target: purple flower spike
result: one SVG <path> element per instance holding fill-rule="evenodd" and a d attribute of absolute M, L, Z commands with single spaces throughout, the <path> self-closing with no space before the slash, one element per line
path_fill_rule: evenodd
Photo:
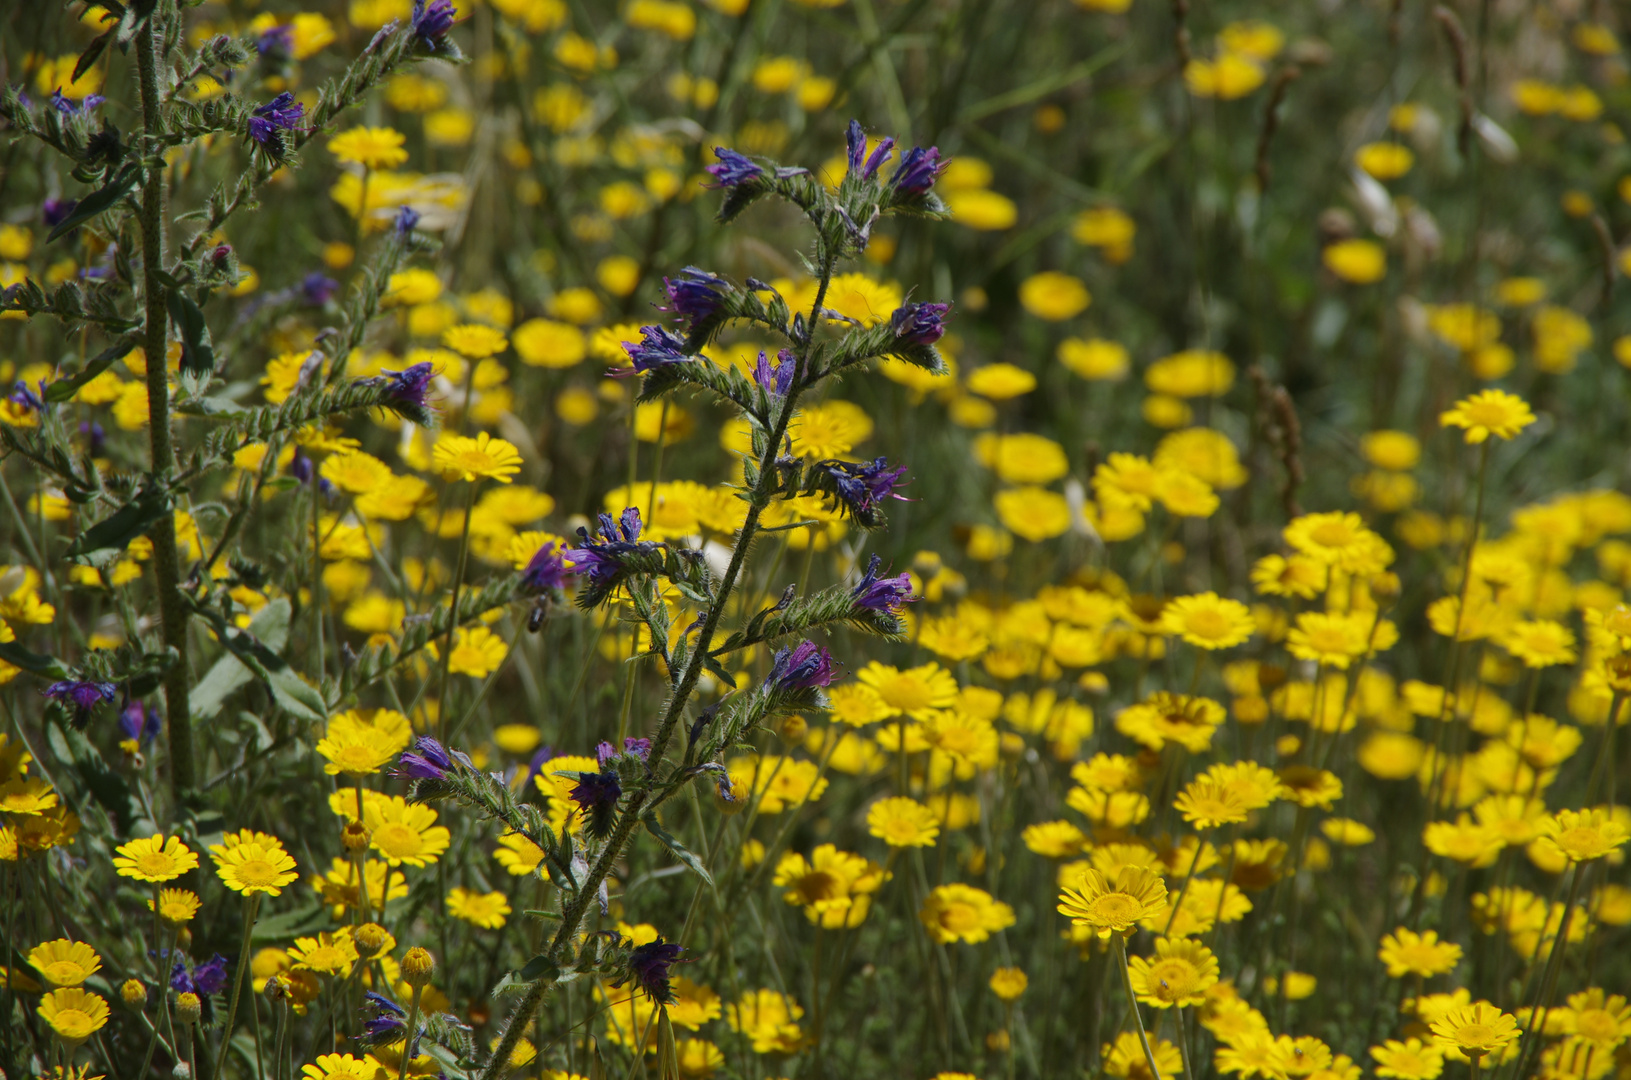
<path fill-rule="evenodd" d="M 455 23 L 456 15 L 453 0 L 433 0 L 427 5 L 425 0 L 415 0 L 412 13 L 413 34 L 434 51 Z"/>
<path fill-rule="evenodd" d="M 913 596 L 909 574 L 905 573 L 881 579 L 878 575 L 878 569 L 882 559 L 874 553 L 861 581 L 852 593 L 856 607 L 897 614 L 903 604 L 920 598 Z"/>
<path fill-rule="evenodd" d="M 632 369 L 614 369 L 609 372 L 616 377 L 625 377 L 632 374 L 640 374 L 675 363 L 685 362 L 691 359 L 686 350 L 686 339 L 682 336 L 659 326 L 646 326 L 641 328 L 642 340 L 638 345 L 630 342 L 621 343 L 633 364 Z"/>
<path fill-rule="evenodd" d="M 112 701 L 117 695 L 116 686 L 112 683 L 98 682 L 86 680 L 68 680 L 54 683 L 43 692 L 45 696 L 73 712 L 76 724 L 83 724 L 98 705 Z"/>
<path fill-rule="evenodd" d="M 196 993 L 205 996 L 219 993 L 227 986 L 228 976 L 228 960 L 222 955 L 216 952 L 208 962 L 197 966 L 194 970 L 192 978 Z"/>
<path fill-rule="evenodd" d="M 548 541 L 530 559 L 521 576 L 521 584 L 531 592 L 541 592 L 564 587 L 570 575 L 565 565 L 564 555 L 565 549 L 557 541 Z"/>
<path fill-rule="evenodd" d="M 859 120 L 853 119 L 849 122 L 846 131 L 847 155 L 849 171 L 854 172 L 858 171 L 863 167 L 866 144 L 866 137 Z"/>
<path fill-rule="evenodd" d="M 921 194 L 929 190 L 949 164 L 940 154 L 937 147 L 924 148 L 914 147 L 904 153 L 890 182 L 897 192 L 904 194 Z"/>
<path fill-rule="evenodd" d="M 670 986 L 670 967 L 679 960 L 684 948 L 676 943 L 669 943 L 659 936 L 654 941 L 634 947 L 631 955 L 629 976 L 653 1001 L 663 1004 L 672 1003 L 674 999 Z"/>
<path fill-rule="evenodd" d="M 863 523 L 875 521 L 879 503 L 887 498 L 906 499 L 894 491 L 906 471 L 905 465 L 889 470 L 885 457 L 879 457 L 864 465 L 834 460 L 817 463 L 836 481 L 837 494 L 845 509 Z"/>
<path fill-rule="evenodd" d="M 892 137 L 885 137 L 879 143 L 867 160 L 862 171 L 862 177 L 869 180 L 875 177 L 882 165 L 890 159 L 896 142 Z"/>
<path fill-rule="evenodd" d="M 715 154 L 718 159 L 717 164 L 707 166 L 705 170 L 716 178 L 717 183 L 711 186 L 719 188 L 733 187 L 753 180 L 764 174 L 764 169 L 742 154 L 725 147 L 714 147 Z"/>
<path fill-rule="evenodd" d="M 428 362 L 421 362 L 400 371 L 383 370 L 382 374 L 393 380 L 388 389 L 389 395 L 393 401 L 416 409 L 426 407 L 426 395 L 430 382 L 435 374 L 432 364 Z"/>
<path fill-rule="evenodd" d="M 615 818 L 617 805 L 622 793 L 621 785 L 615 773 L 606 772 L 578 773 L 578 782 L 569 793 L 570 798 L 577 803 L 584 816 L 585 829 L 589 836 L 596 839 L 602 839 L 610 834 Z"/>
<path fill-rule="evenodd" d="M 669 301 L 669 307 L 663 308 L 695 323 L 707 319 L 718 311 L 724 300 L 723 290 L 729 287 L 723 278 L 694 267 L 687 267 L 675 278 L 664 278 L 664 289 Z"/>
<path fill-rule="evenodd" d="M 778 366 L 772 368 L 766 355 L 762 350 L 759 354 L 754 371 L 754 380 L 768 392 L 780 397 L 787 394 L 793 382 L 797 361 L 791 350 L 782 349 L 777 355 Z"/>
<path fill-rule="evenodd" d="M 295 130 L 304 116 L 304 104 L 294 100 L 292 93 L 285 91 L 268 103 L 255 108 L 248 122 L 249 135 L 260 146 L 275 156 L 281 155 L 283 148 L 281 132 Z"/>
<path fill-rule="evenodd" d="M 911 345 L 932 345 L 945 334 L 944 320 L 951 306 L 943 303 L 920 303 L 906 302 L 891 315 L 891 327 L 899 342 Z"/>
<path fill-rule="evenodd" d="M 827 686 L 836 678 L 831 655 L 823 647 L 806 640 L 795 647 L 778 650 L 773 657 L 772 667 L 766 679 L 766 686 L 773 690 L 787 692 Z"/>

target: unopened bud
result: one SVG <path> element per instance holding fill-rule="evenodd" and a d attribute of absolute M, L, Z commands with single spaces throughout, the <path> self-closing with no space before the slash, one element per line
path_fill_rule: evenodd
<path fill-rule="evenodd" d="M 139 981 L 135 979 L 129 979 L 123 983 L 120 990 L 123 1001 L 128 1005 L 134 1008 L 139 1008 L 145 1004 L 147 997 L 146 987 Z"/>
<path fill-rule="evenodd" d="M 385 947 L 392 937 L 385 928 L 376 923 L 368 922 L 357 928 L 354 936 L 356 944 L 364 955 L 371 957 Z"/>
<path fill-rule="evenodd" d="M 199 996 L 193 993 L 188 992 L 179 994 L 176 1001 L 176 1019 L 183 1024 L 196 1024 L 201 1016 L 201 1002 Z"/>
<path fill-rule="evenodd" d="M 355 854 L 366 851 L 371 841 L 371 832 L 358 821 L 353 821 L 346 824 L 342 832 L 342 845 L 348 853 Z"/>
<path fill-rule="evenodd" d="M 432 955 L 425 948 L 416 946 L 408 950 L 401 962 L 401 977 L 406 984 L 417 989 L 429 983 L 433 974 L 435 965 Z"/>

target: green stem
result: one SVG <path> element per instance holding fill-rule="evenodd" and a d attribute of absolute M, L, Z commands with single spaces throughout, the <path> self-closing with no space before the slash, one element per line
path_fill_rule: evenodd
<path fill-rule="evenodd" d="M 458 602 L 467 563 L 470 520 L 480 480 L 472 480 L 466 503 L 456 569 L 452 588 L 450 618 L 445 640 L 436 723 L 437 734 L 442 737 L 446 731 L 445 711 L 454 638 L 458 625 Z"/>
<path fill-rule="evenodd" d="M 169 482 L 175 465 L 171 431 L 166 359 L 167 313 L 164 288 L 160 280 L 164 257 L 164 165 L 160 157 L 148 161 L 143 183 L 140 219 L 145 311 L 144 344 L 149 413 L 150 465 L 155 482 Z M 186 657 L 186 607 L 181 591 L 174 516 L 162 513 L 151 529 L 152 557 L 157 583 L 163 645 L 176 649 L 182 658 L 167 671 L 164 680 L 172 793 L 177 808 L 189 801 L 196 786 L 190 712 L 188 667 Z M 159 90 L 157 40 L 164 29 L 157 13 L 135 35 L 144 136 L 153 141 L 166 133 Z"/>
<path fill-rule="evenodd" d="M 1128 1003 L 1133 1017 L 1141 1048 L 1153 1080 L 1162 1080 L 1142 1020 L 1134 990 L 1131 981 L 1125 945 L 1125 937 L 1120 934 L 1113 934 L 1116 950 L 1115 959 L 1120 968 L 1124 987 L 1128 996 Z"/>
<path fill-rule="evenodd" d="M 214 1071 L 216 1077 L 222 1077 L 229 1048 L 246 971 L 248 967 L 252 932 L 258 909 L 261 894 L 255 893 L 245 897 L 245 923 L 240 954 L 234 977 L 233 988 Z"/>
<path fill-rule="evenodd" d="M 398 1080 L 403 1080 L 411 1056 L 414 1049 L 416 1027 L 423 988 L 422 984 L 413 988 L 405 1035 L 401 1060 L 399 1066 Z M 509 1050 L 505 1049 L 501 1055 L 495 1055 L 494 1061 L 508 1061 Z"/>

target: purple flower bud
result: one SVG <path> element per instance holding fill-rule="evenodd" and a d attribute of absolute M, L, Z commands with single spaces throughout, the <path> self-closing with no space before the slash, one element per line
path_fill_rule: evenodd
<path fill-rule="evenodd" d="M 886 163 L 892 156 L 892 152 L 896 142 L 892 137 L 885 137 L 879 143 L 867 160 L 861 174 L 863 178 L 869 180 L 875 177 L 882 165 Z"/>
<path fill-rule="evenodd" d="M 950 163 L 941 157 L 937 147 L 927 148 L 914 147 L 904 153 L 890 183 L 897 192 L 904 194 L 921 194 L 929 190 Z"/>
<path fill-rule="evenodd" d="M 94 458 L 101 457 L 105 449 L 106 434 L 100 423 L 94 422 L 82 422 L 79 429 L 87 438 L 89 454 Z"/>
<path fill-rule="evenodd" d="M 603 586 L 615 579 L 622 569 L 622 561 L 625 556 L 656 550 L 657 545 L 637 541 L 643 528 L 638 508 L 627 507 L 615 522 L 609 514 L 599 514 L 599 540 L 592 540 L 584 527 L 578 530 L 582 546 L 562 553 L 574 563 L 574 572 L 586 574 L 593 586 Z"/>
<path fill-rule="evenodd" d="M 171 989 L 179 993 L 195 993 L 191 978 L 184 963 L 178 960 L 172 969 L 169 984 Z"/>
<path fill-rule="evenodd" d="M 263 56 L 272 55 L 276 57 L 287 56 L 291 50 L 293 27 L 292 23 L 271 27 L 261 34 L 256 42 L 257 52 Z"/>
<path fill-rule="evenodd" d="M 140 744 L 149 744 L 158 736 L 161 726 L 157 710 L 147 708 L 139 701 L 131 701 L 120 713 L 120 727 L 128 739 L 136 741 Z"/>
<path fill-rule="evenodd" d="M 941 303 L 916 303 L 907 301 L 891 315 L 891 327 L 899 342 L 911 345 L 930 345 L 940 340 L 946 330 L 942 322 L 950 310 L 950 305 Z"/>
<path fill-rule="evenodd" d="M 434 51 L 456 21 L 453 0 L 433 0 L 427 5 L 425 0 L 414 0 L 411 24 L 415 35 Z"/>
<path fill-rule="evenodd" d="M 304 104 L 294 100 L 292 93 L 285 91 L 276 96 L 272 101 L 255 108 L 248 122 L 248 130 L 251 138 L 275 157 L 281 155 L 283 148 L 280 132 L 296 129 L 304 115 Z"/>
<path fill-rule="evenodd" d="M 399 236 L 406 237 L 410 235 L 421 219 L 421 215 L 409 205 L 403 204 L 399 209 L 394 225 L 395 231 Z"/>
<path fill-rule="evenodd" d="M 388 395 L 394 401 L 413 408 L 420 409 L 426 407 L 426 396 L 429 385 L 435 374 L 433 366 L 430 362 L 422 362 L 400 371 L 382 370 L 382 374 L 393 379 L 388 388 Z"/>
<path fill-rule="evenodd" d="M 99 704 L 112 701 L 117 695 L 116 686 L 112 683 L 83 680 L 67 680 L 53 683 L 43 691 L 45 696 L 73 711 L 76 724 L 83 724 Z"/>
<path fill-rule="evenodd" d="M 42 217 L 45 225 L 49 227 L 55 227 L 68 217 L 76 208 L 78 204 L 77 200 L 48 198 L 42 204 Z"/>
<path fill-rule="evenodd" d="M 105 95 L 94 93 L 87 96 L 82 103 L 84 109 L 87 111 L 98 107 L 106 101 Z"/>
<path fill-rule="evenodd" d="M 723 147 L 714 147 L 715 153 L 719 163 L 707 166 L 705 170 L 714 176 L 717 182 L 714 187 L 733 187 L 753 180 L 764 174 L 764 169 L 745 156 L 733 150 Z"/>
<path fill-rule="evenodd" d="M 754 381 L 768 392 L 780 397 L 787 394 L 793 382 L 798 360 L 790 350 L 782 349 L 777 354 L 778 365 L 772 369 L 765 353 L 760 351 L 754 370 Z"/>
<path fill-rule="evenodd" d="M 50 105 L 65 115 L 74 115 L 80 111 L 80 102 L 65 97 L 60 87 L 52 92 L 50 99 Z"/>
<path fill-rule="evenodd" d="M 607 763 L 612 759 L 618 756 L 618 752 L 611 742 L 607 741 L 601 741 L 596 748 L 596 755 L 602 769 L 604 769 Z"/>
<path fill-rule="evenodd" d="M 659 326 L 643 326 L 641 330 L 642 340 L 638 345 L 630 342 L 622 342 L 623 347 L 633 363 L 632 369 L 614 369 L 609 373 L 618 377 L 644 373 L 670 364 L 690 361 L 691 357 L 686 350 L 686 341 L 683 336 Z"/>
<path fill-rule="evenodd" d="M 863 166 L 866 144 L 866 137 L 859 121 L 851 118 L 846 130 L 847 158 L 849 172 L 859 171 Z"/>
<path fill-rule="evenodd" d="M 564 561 L 565 549 L 557 541 L 550 541 L 542 545 L 529 561 L 521 575 L 521 584 L 530 591 L 539 593 L 552 589 L 562 588 L 570 576 Z"/>
<path fill-rule="evenodd" d="M 222 955 L 216 952 L 208 962 L 195 967 L 192 977 L 195 992 L 202 996 L 207 996 L 219 993 L 226 987 L 228 979 L 228 960 Z"/>
<path fill-rule="evenodd" d="M 314 473 L 314 465 L 312 459 L 308 457 L 301 451 L 297 450 L 288 467 L 290 474 L 302 484 L 309 483 Z"/>
<path fill-rule="evenodd" d="M 456 751 L 451 752 L 434 738 L 423 736 L 416 739 L 414 750 L 400 754 L 394 775 L 406 776 L 412 779 L 445 779 L 448 773 L 456 770 L 460 764 L 471 768 L 471 763 L 466 755 Z"/>
<path fill-rule="evenodd" d="M 609 835 L 615 819 L 616 807 L 622 793 L 621 786 L 616 773 L 603 772 L 578 774 L 578 783 L 570 790 L 569 795 L 583 813 L 585 829 L 589 836 L 600 840 Z"/>
<path fill-rule="evenodd" d="M 773 656 L 772 667 L 766 679 L 766 687 L 784 692 L 828 686 L 836 677 L 831 656 L 823 647 L 809 641 L 805 641 L 795 647 L 778 650 Z"/>
<path fill-rule="evenodd" d="M 878 576 L 878 569 L 882 559 L 874 553 L 862 579 L 851 595 L 857 607 L 892 613 L 898 612 L 902 604 L 920 599 L 913 596 L 909 574 L 904 573 L 883 579 Z"/>
<path fill-rule="evenodd" d="M 905 465 L 889 470 L 885 457 L 879 457 L 866 465 L 835 460 L 818 462 L 816 467 L 824 470 L 834 479 L 838 498 L 847 511 L 864 524 L 869 524 L 877 520 L 878 503 L 890 497 L 904 501 L 905 497 L 894 492 L 906 470 Z"/>
<path fill-rule="evenodd" d="M 210 257 L 212 261 L 219 265 L 225 263 L 231 254 L 232 250 L 231 246 L 223 243 L 215 247 L 212 251 Z"/>
<path fill-rule="evenodd" d="M 642 761 L 646 761 L 649 755 L 651 744 L 651 740 L 647 738 L 625 737 L 624 742 L 624 753 L 633 755 Z"/>
<path fill-rule="evenodd" d="M 630 957 L 628 977 L 655 1002 L 662 1004 L 672 1003 L 674 999 L 670 986 L 670 967 L 679 960 L 684 948 L 676 943 L 667 943 L 660 935 L 654 941 L 634 947 Z M 614 985 L 621 986 L 626 980 L 620 980 Z"/>
<path fill-rule="evenodd" d="M 339 283 L 319 272 L 313 271 L 303 279 L 300 288 L 305 302 L 313 306 L 321 306 L 329 302 L 339 290 Z"/>
<path fill-rule="evenodd" d="M 728 283 L 722 278 L 695 267 L 686 267 L 677 278 L 664 278 L 664 287 L 670 306 L 661 310 L 672 311 L 694 323 L 707 319 L 718 311 L 724 300 L 723 290 L 728 288 Z"/>
<path fill-rule="evenodd" d="M 44 412 L 46 405 L 43 397 L 45 384 L 41 381 L 38 394 L 24 380 L 18 380 L 14 385 L 13 391 L 8 399 L 14 404 L 33 412 Z"/>

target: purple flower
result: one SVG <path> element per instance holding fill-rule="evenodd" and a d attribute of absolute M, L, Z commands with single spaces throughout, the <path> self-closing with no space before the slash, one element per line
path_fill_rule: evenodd
<path fill-rule="evenodd" d="M 529 561 L 521 574 L 520 583 L 530 591 L 537 592 L 562 588 L 570 576 L 565 564 L 565 548 L 556 541 L 550 541 L 542 545 Z"/>
<path fill-rule="evenodd" d="M 128 739 L 144 744 L 150 744 L 161 731 L 161 722 L 157 710 L 144 707 L 140 701 L 131 701 L 120 713 L 120 727 Z"/>
<path fill-rule="evenodd" d="M 805 641 L 795 647 L 781 649 L 774 653 L 772 667 L 766 679 L 766 686 L 771 689 L 786 692 L 827 686 L 836 678 L 831 655 L 822 647 L 810 641 Z"/>
<path fill-rule="evenodd" d="M 865 524 L 875 520 L 879 502 L 888 498 L 905 499 L 893 491 L 906 471 L 905 465 L 889 470 L 885 457 L 879 457 L 866 465 L 834 460 L 819 462 L 816 467 L 823 469 L 834 479 L 839 499 L 850 513 Z"/>
<path fill-rule="evenodd" d="M 79 429 L 87 438 L 89 454 L 94 458 L 103 456 L 105 445 L 105 431 L 98 422 L 81 422 Z"/>
<path fill-rule="evenodd" d="M 293 24 L 286 24 L 272 27 L 261 34 L 256 42 L 257 52 L 263 56 L 270 54 L 277 56 L 287 56 L 291 50 L 293 31 Z"/>
<path fill-rule="evenodd" d="M 754 180 L 763 174 L 763 168 L 738 152 L 724 147 L 714 147 L 715 154 L 718 159 L 717 164 L 707 166 L 705 170 L 714 176 L 717 182 L 714 187 L 732 187 Z"/>
<path fill-rule="evenodd" d="M 67 680 L 53 683 L 43 692 L 46 697 L 73 711 L 76 723 L 83 724 L 98 705 L 112 701 L 117 695 L 116 686 L 112 683 L 83 680 Z"/>
<path fill-rule="evenodd" d="M 405 1028 L 405 1012 L 393 1000 L 381 994 L 370 991 L 365 993 L 363 1035 L 363 1039 L 373 1043 L 392 1040 L 394 1036 Z"/>
<path fill-rule="evenodd" d="M 892 137 L 885 137 L 878 144 L 867 160 L 861 174 L 863 179 L 871 179 L 875 177 L 882 165 L 886 163 L 892 156 L 892 152 L 896 142 Z"/>
<path fill-rule="evenodd" d="M 23 380 L 19 380 L 14 383 L 13 393 L 8 397 L 12 403 L 34 412 L 43 412 L 45 408 L 44 394 L 45 384 L 43 380 L 39 383 L 39 394 Z"/>
<path fill-rule="evenodd" d="M 881 578 L 877 575 L 881 560 L 878 555 L 873 554 L 861 581 L 853 591 L 852 596 L 857 607 L 892 613 L 898 612 L 902 604 L 919 599 L 913 596 L 909 574 L 902 573 L 893 577 Z"/>
<path fill-rule="evenodd" d="M 453 0 L 433 0 L 427 5 L 425 0 L 414 0 L 411 25 L 415 35 L 434 51 L 455 22 L 455 10 Z"/>
<path fill-rule="evenodd" d="M 947 161 L 941 157 L 937 147 L 924 148 L 914 147 L 904 153 L 889 183 L 897 192 L 905 194 L 922 194 L 930 189 L 948 165 Z"/>
<path fill-rule="evenodd" d="M 642 527 L 638 508 L 627 507 L 616 522 L 606 512 L 599 515 L 599 540 L 591 540 L 586 529 L 580 527 L 578 531 L 582 547 L 566 550 L 563 555 L 574 563 L 574 571 L 586 574 L 592 585 L 603 586 L 615 579 L 622 569 L 622 560 L 625 556 L 655 550 L 656 544 L 638 542 Z"/>
<path fill-rule="evenodd" d="M 185 960 L 177 960 L 171 972 L 170 987 L 178 993 L 194 993 L 202 997 L 219 993 L 225 988 L 228 978 L 228 960 L 217 952 L 208 962 L 195 966 L 189 974 Z"/>
<path fill-rule="evenodd" d="M 395 231 L 399 236 L 406 237 L 410 235 L 421 219 L 421 215 L 409 205 L 403 204 L 399 209 L 394 225 Z"/>
<path fill-rule="evenodd" d="M 308 483 L 314 474 L 314 464 L 311 458 L 298 449 L 290 462 L 288 468 L 290 474 L 302 484 Z"/>
<path fill-rule="evenodd" d="M 283 149 L 281 132 L 295 129 L 304 116 L 304 104 L 294 100 L 292 93 L 285 91 L 269 102 L 254 109 L 248 124 L 249 135 L 258 144 L 274 156 L 280 156 Z"/>
<path fill-rule="evenodd" d="M 851 119 L 846 130 L 847 158 L 849 171 L 853 172 L 858 171 L 863 167 L 866 145 L 866 137 L 859 120 Z"/>
<path fill-rule="evenodd" d="M 686 267 L 677 278 L 664 278 L 664 287 L 670 306 L 662 309 L 672 311 L 694 323 L 707 319 L 718 311 L 724 300 L 723 290 L 729 286 L 723 278 L 694 267 Z"/>
<path fill-rule="evenodd" d="M 909 345 L 930 345 L 940 340 L 945 331 L 943 322 L 950 308 L 950 304 L 936 303 L 916 303 L 907 301 L 891 315 L 891 328 L 899 341 Z"/>
<path fill-rule="evenodd" d="M 632 361 L 633 369 L 614 369 L 609 373 L 618 377 L 644 373 L 670 364 L 689 361 L 692 357 L 687 353 L 685 337 L 659 326 L 643 326 L 641 330 L 642 340 L 638 345 L 630 342 L 622 342 L 623 347 Z"/>
<path fill-rule="evenodd" d="M 382 374 L 393 379 L 387 389 L 391 400 L 407 407 L 422 409 L 426 407 L 426 392 L 435 372 L 430 362 L 421 362 L 400 371 L 382 370 Z"/>
<path fill-rule="evenodd" d="M 660 936 L 651 942 L 636 946 L 630 955 L 628 976 L 655 1002 L 663 1004 L 672 1003 L 674 999 L 670 986 L 670 966 L 679 960 L 683 947 L 676 943 L 668 943 Z M 621 986 L 625 980 L 620 980 L 616 985 Z"/>
<path fill-rule="evenodd" d="M 45 225 L 55 227 L 68 217 L 76 208 L 78 204 L 77 200 L 48 198 L 42 204 L 42 217 Z"/>
<path fill-rule="evenodd" d="M 74 115 L 80 111 L 80 102 L 64 96 L 59 86 L 52 94 L 50 98 L 50 104 L 60 112 L 66 115 Z"/>
<path fill-rule="evenodd" d="M 754 370 L 754 381 L 768 392 L 778 396 L 785 396 L 792 385 L 797 364 L 796 358 L 790 350 L 782 349 L 777 354 L 778 365 L 773 369 L 764 351 L 760 351 Z"/>
<path fill-rule="evenodd" d="M 339 283 L 320 272 L 313 271 L 302 280 L 300 288 L 302 296 L 306 303 L 315 306 L 321 306 L 329 302 L 339 290 Z"/>
<path fill-rule="evenodd" d="M 622 793 L 621 785 L 616 774 L 602 771 L 593 773 L 585 772 L 578 774 L 578 783 L 569 791 L 569 796 L 578 806 L 584 816 L 585 829 L 589 836 L 596 839 L 602 839 L 610 833 L 615 817 L 616 807 Z"/>
<path fill-rule="evenodd" d="M 624 737 L 624 752 L 632 755 L 643 761 L 647 760 L 651 746 L 651 740 L 647 738 L 631 737 Z"/>
<path fill-rule="evenodd" d="M 400 755 L 394 775 L 406 776 L 412 779 L 445 779 L 448 773 L 457 770 L 459 764 L 472 768 L 467 756 L 457 751 L 450 751 L 437 740 L 426 735 L 416 739 L 414 750 Z"/>

